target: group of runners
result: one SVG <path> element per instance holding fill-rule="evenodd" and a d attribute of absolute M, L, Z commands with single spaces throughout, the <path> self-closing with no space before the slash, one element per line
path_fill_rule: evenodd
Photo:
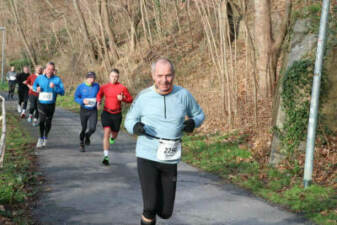
<path fill-rule="evenodd" d="M 43 71 L 43 67 L 39 65 L 35 67 L 35 72 L 31 74 L 28 66 L 24 66 L 22 73 L 16 73 L 13 65 L 10 70 L 6 75 L 6 78 L 8 82 L 8 91 L 7 100 L 13 100 L 15 91 L 16 83 L 18 86 L 18 99 L 17 110 L 21 117 L 21 118 L 25 118 L 26 116 L 27 103 L 29 102 L 28 116 L 27 121 L 32 122 L 33 126 L 38 126 L 38 116 L 39 116 L 37 104 L 38 102 L 38 93 L 32 90 L 32 86 L 37 76 L 41 75 Z"/>
<path fill-rule="evenodd" d="M 138 135 L 136 149 L 137 165 L 143 200 L 143 211 L 140 221 L 140 225 L 156 225 L 156 215 L 166 220 L 172 216 L 175 198 L 177 178 L 177 165 L 181 157 L 181 138 L 184 132 L 193 132 L 194 128 L 200 126 L 204 119 L 204 113 L 192 95 L 184 88 L 173 84 L 175 73 L 174 67 L 170 60 L 164 58 L 160 58 L 151 65 L 151 71 L 154 84 L 140 92 L 134 101 L 127 88 L 118 82 L 120 76 L 118 69 L 113 69 L 109 75 L 109 83 L 100 86 L 96 81 L 96 72 L 88 72 L 84 82 L 77 87 L 73 98 L 80 106 L 80 118 L 82 128 L 79 135 L 80 150 L 84 153 L 86 145 L 90 145 L 90 138 L 96 129 L 98 114 L 98 110 L 102 108 L 101 120 L 104 131 L 103 142 L 103 165 L 109 165 L 109 153 L 110 145 L 115 143 L 122 120 L 122 102 L 132 103 L 125 119 L 125 128 L 131 135 Z M 40 135 L 37 144 L 38 148 L 46 146 L 54 112 L 57 95 L 64 95 L 64 88 L 61 79 L 55 75 L 55 63 L 48 63 L 44 71 L 42 67 L 36 67 L 35 76 L 30 75 L 24 80 L 25 76 L 16 75 L 16 82 L 20 82 L 29 89 L 29 101 L 34 110 L 29 110 L 29 118 L 36 110 L 35 118 L 39 117 Z M 13 97 L 12 80 L 11 75 L 16 72 L 12 70 L 7 74 L 10 88 L 8 98 Z M 22 96 L 23 101 L 19 101 L 21 115 L 25 115 L 25 96 Z M 24 73 L 29 73 L 24 68 Z M 20 97 L 20 85 L 19 87 L 19 99 Z"/>

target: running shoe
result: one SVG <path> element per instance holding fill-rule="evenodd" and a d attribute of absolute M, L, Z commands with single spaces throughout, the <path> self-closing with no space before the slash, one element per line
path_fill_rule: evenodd
<path fill-rule="evenodd" d="M 116 143 L 115 142 L 115 139 L 110 137 L 109 139 L 109 143 L 112 144 Z"/>
<path fill-rule="evenodd" d="M 17 105 L 17 109 L 18 113 L 21 113 L 21 106 L 19 105 Z"/>
<path fill-rule="evenodd" d="M 35 127 L 38 126 L 38 119 L 34 118 L 33 121 L 32 125 Z"/>
<path fill-rule="evenodd" d="M 141 217 L 141 225 L 155 225 L 156 223 L 156 218 L 155 218 L 150 222 L 145 222 Z"/>
<path fill-rule="evenodd" d="M 22 110 L 20 117 L 23 119 L 24 117 L 25 119 L 25 110 Z"/>
<path fill-rule="evenodd" d="M 44 140 L 42 138 L 38 138 L 38 141 L 36 145 L 37 148 L 42 148 L 43 146 Z"/>
<path fill-rule="evenodd" d="M 32 115 L 30 113 L 27 119 L 27 122 L 31 123 L 32 121 Z"/>
<path fill-rule="evenodd" d="M 47 137 L 45 137 L 43 138 L 43 142 L 42 146 L 45 147 L 47 146 Z"/>
<path fill-rule="evenodd" d="M 109 165 L 109 157 L 108 156 L 104 156 L 102 163 L 107 166 Z"/>

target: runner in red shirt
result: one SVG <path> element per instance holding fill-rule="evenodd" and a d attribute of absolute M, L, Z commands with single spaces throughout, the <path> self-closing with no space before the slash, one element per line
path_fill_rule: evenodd
<path fill-rule="evenodd" d="M 30 105 L 28 110 L 29 114 L 27 121 L 31 123 L 33 118 L 33 122 L 32 124 L 33 126 L 37 126 L 38 124 L 38 110 L 37 106 L 38 98 L 38 93 L 33 91 L 32 88 L 35 80 L 38 76 L 42 74 L 43 68 L 43 67 L 39 65 L 35 67 L 35 73 L 30 75 L 25 82 L 29 89 L 28 95 L 29 97 L 29 101 Z M 34 120 L 33 117 L 33 113 L 34 115 Z"/>
<path fill-rule="evenodd" d="M 102 163 L 105 165 L 109 165 L 109 159 L 108 152 L 110 145 L 114 143 L 114 141 L 117 136 L 120 129 L 120 125 L 122 121 L 122 115 L 121 113 L 122 109 L 121 102 L 132 103 L 133 99 L 129 92 L 127 88 L 118 82 L 119 76 L 119 69 L 113 69 L 109 75 L 110 83 L 103 85 L 100 89 L 97 95 L 97 108 L 99 109 L 101 104 L 102 98 L 105 97 L 104 103 L 104 107 L 103 111 L 101 115 L 101 119 L 102 125 L 104 129 L 103 146 L 104 152 L 104 157 Z"/>

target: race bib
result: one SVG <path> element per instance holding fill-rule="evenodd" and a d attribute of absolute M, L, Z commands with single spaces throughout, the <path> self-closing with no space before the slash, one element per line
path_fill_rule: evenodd
<path fill-rule="evenodd" d="M 167 160 L 177 160 L 181 158 L 181 141 L 165 140 L 159 140 L 159 145 L 157 151 L 157 158 L 160 160 L 166 161 Z"/>
<path fill-rule="evenodd" d="M 16 76 L 9 76 L 9 80 L 14 81 L 12 80 L 16 80 Z"/>
<path fill-rule="evenodd" d="M 40 92 L 39 95 L 39 100 L 42 101 L 52 101 L 53 99 L 53 93 L 51 92 Z"/>
<path fill-rule="evenodd" d="M 96 98 L 86 98 L 84 99 L 88 101 L 88 105 L 87 103 L 86 106 L 91 107 L 97 106 L 96 105 Z"/>

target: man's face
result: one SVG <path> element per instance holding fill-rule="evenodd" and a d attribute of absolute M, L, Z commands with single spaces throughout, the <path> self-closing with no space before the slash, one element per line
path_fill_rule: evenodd
<path fill-rule="evenodd" d="M 15 71 L 15 67 L 13 65 L 11 68 L 11 71 Z"/>
<path fill-rule="evenodd" d="M 86 79 L 87 84 L 92 85 L 94 83 L 95 79 L 90 77 Z"/>
<path fill-rule="evenodd" d="M 27 67 L 23 67 L 23 72 L 25 73 L 29 73 L 29 68 Z"/>
<path fill-rule="evenodd" d="M 53 75 L 55 71 L 55 67 L 52 65 L 48 64 L 45 70 L 45 74 L 48 76 L 52 76 Z"/>
<path fill-rule="evenodd" d="M 35 74 L 40 75 L 38 74 L 42 74 L 42 67 L 37 67 L 35 70 Z"/>
<path fill-rule="evenodd" d="M 164 63 L 158 62 L 155 68 L 155 70 L 153 74 L 152 73 L 152 77 L 154 81 L 156 89 L 161 93 L 164 93 L 169 91 L 172 87 L 173 86 L 174 74 L 171 69 L 171 67 L 169 63 Z"/>
<path fill-rule="evenodd" d="M 119 76 L 120 75 L 114 72 L 111 72 L 109 76 L 110 78 L 110 82 L 114 84 L 117 82 L 118 82 Z"/>

